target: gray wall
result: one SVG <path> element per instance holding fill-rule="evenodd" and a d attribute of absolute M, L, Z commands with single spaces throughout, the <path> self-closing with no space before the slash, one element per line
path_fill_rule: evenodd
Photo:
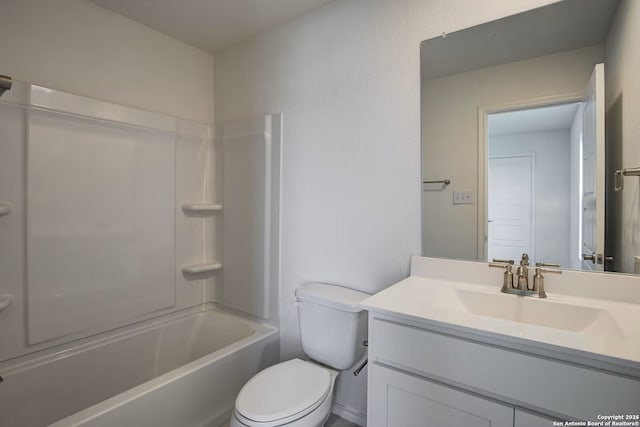
<path fill-rule="evenodd" d="M 119 15 L 84 0 L 3 0 L 0 16 L 0 74 L 10 75 L 15 79 L 77 94 L 172 115 L 206 123 L 213 123 L 213 56 Z"/>
<path fill-rule="evenodd" d="M 607 124 L 607 201 L 607 230 L 606 237 L 607 255 L 614 256 L 613 270 L 629 273 L 634 272 L 634 256 L 640 256 L 640 179 L 633 177 L 624 178 L 624 192 L 614 192 L 612 175 L 615 170 L 640 166 L 640 122 L 638 118 L 640 114 L 640 55 L 638 51 L 638 42 L 640 38 L 640 2 L 633 0 L 622 0 L 612 26 L 613 30 L 609 35 L 606 45 L 606 60 L 605 65 Z"/>
<path fill-rule="evenodd" d="M 420 180 L 420 94 L 419 43 L 423 40 L 551 2 L 546 0 L 524 0 L 479 2 L 475 0 L 339 0 L 217 54 L 215 69 L 216 115 L 218 122 L 271 112 L 284 113 L 281 305 L 280 309 L 282 358 L 301 355 L 296 313 L 293 305 L 295 288 L 308 281 L 326 281 L 373 293 L 408 275 L 409 256 L 421 253 Z M 339 378 L 337 402 L 357 416 L 366 412 L 366 374 L 357 377 L 347 374 Z"/>

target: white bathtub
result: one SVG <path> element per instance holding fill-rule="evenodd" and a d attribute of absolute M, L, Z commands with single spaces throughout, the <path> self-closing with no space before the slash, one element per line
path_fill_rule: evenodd
<path fill-rule="evenodd" d="M 279 349 L 277 328 L 243 318 L 207 304 L 200 307 L 114 331 L 44 355 L 35 355 L 0 364 L 0 374 L 5 379 L 0 384 L 0 427 L 56 426 L 163 427 L 218 426 L 228 419 L 233 408 L 235 397 L 244 383 L 258 371 L 278 361 Z"/>

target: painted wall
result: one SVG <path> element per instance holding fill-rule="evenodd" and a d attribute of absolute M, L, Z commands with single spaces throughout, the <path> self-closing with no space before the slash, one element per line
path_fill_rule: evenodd
<path fill-rule="evenodd" d="M 301 355 L 296 312 L 293 306 L 295 289 L 305 282 L 322 281 L 341 284 L 373 294 L 408 275 L 409 255 L 421 253 L 420 158 L 420 118 L 419 43 L 423 40 L 551 2 L 547 0 L 488 1 L 462 0 L 341 0 L 329 4 L 217 54 L 215 64 L 216 117 L 218 121 L 237 119 L 269 112 L 284 113 L 282 225 L 282 271 L 280 289 L 281 352 L 284 359 Z M 366 374 L 355 377 L 347 373 L 339 378 L 337 403 L 356 416 L 364 416 L 366 405 Z"/>
<path fill-rule="evenodd" d="M 595 64 L 604 60 L 603 45 L 589 47 L 425 81 L 422 87 L 423 105 L 423 143 L 422 160 L 425 179 L 449 178 L 453 182 L 443 191 L 424 192 L 423 205 L 423 251 L 426 256 L 447 257 L 474 260 L 478 260 L 477 238 L 478 234 L 477 217 L 477 205 L 453 205 L 452 192 L 463 189 L 474 190 L 477 201 L 483 196 L 478 185 L 478 107 L 499 105 L 508 102 L 552 95 L 582 93 Z"/>
<path fill-rule="evenodd" d="M 640 179 L 631 177 L 624 178 L 624 191 L 616 193 L 612 191 L 613 181 L 610 177 L 614 170 L 640 166 L 640 123 L 637 119 L 640 113 L 640 59 L 637 43 L 640 38 L 640 2 L 633 0 L 622 0 L 619 7 L 606 43 L 606 59 L 605 66 L 607 125 L 607 212 L 607 255 L 614 256 L 613 268 L 617 271 L 630 273 L 634 271 L 634 257 L 640 255 Z"/>
<path fill-rule="evenodd" d="M 15 79 L 81 95 L 168 114 L 205 123 L 213 123 L 213 59 L 211 55 L 84 0 L 49 1 L 45 0 L 3 0 L 0 16 L 0 74 L 10 75 Z"/>
<path fill-rule="evenodd" d="M 537 262 L 556 263 L 565 268 L 569 266 L 570 218 L 571 206 L 567 202 L 570 198 L 570 134 L 568 130 L 559 130 L 496 135 L 490 137 L 489 150 L 489 156 L 511 155 L 521 153 L 534 153 L 534 170 L 535 178 L 534 182 L 535 218 L 535 258 L 531 258 L 532 263 Z"/>

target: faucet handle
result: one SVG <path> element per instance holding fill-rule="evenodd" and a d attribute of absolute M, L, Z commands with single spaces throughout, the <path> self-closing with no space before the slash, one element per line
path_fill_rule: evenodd
<path fill-rule="evenodd" d="M 562 272 L 561 270 L 549 269 L 545 269 L 538 267 L 536 267 L 536 274 L 537 272 L 544 273 L 549 273 L 562 274 Z"/>
<path fill-rule="evenodd" d="M 528 266 L 529 264 L 529 256 L 527 253 L 523 253 L 520 261 L 520 265 L 523 266 Z"/>
<path fill-rule="evenodd" d="M 514 265 L 514 260 L 510 260 L 500 259 L 493 258 L 492 262 L 495 263 L 500 263 Z"/>
<path fill-rule="evenodd" d="M 560 266 L 559 264 L 555 264 L 542 262 L 537 262 L 536 265 L 536 267 L 545 267 L 560 268 Z"/>
<path fill-rule="evenodd" d="M 489 263 L 487 266 L 497 268 L 504 268 L 505 270 L 503 280 L 503 285 L 501 291 L 504 292 L 508 292 L 508 289 L 512 288 L 514 282 L 513 277 L 514 277 L 512 269 L 513 267 L 513 261 L 511 260 L 510 262 L 500 263 Z"/>
<path fill-rule="evenodd" d="M 511 270 L 513 265 L 512 263 L 494 262 L 488 264 L 489 267 L 500 268 L 502 268 L 506 270 Z"/>
<path fill-rule="evenodd" d="M 544 278 L 542 273 L 549 273 L 562 274 L 562 270 L 546 269 L 542 268 L 542 266 L 556 266 L 552 265 L 543 263 L 536 263 L 536 267 L 535 271 L 534 280 L 533 290 L 538 291 L 538 298 L 545 298 L 547 297 L 544 286 Z"/>

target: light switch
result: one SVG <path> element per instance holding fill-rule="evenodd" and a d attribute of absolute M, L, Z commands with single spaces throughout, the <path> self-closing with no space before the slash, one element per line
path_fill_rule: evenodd
<path fill-rule="evenodd" d="M 454 191 L 453 194 L 453 204 L 472 204 L 474 203 L 473 198 L 473 192 L 468 190 L 464 190 L 462 191 Z"/>

